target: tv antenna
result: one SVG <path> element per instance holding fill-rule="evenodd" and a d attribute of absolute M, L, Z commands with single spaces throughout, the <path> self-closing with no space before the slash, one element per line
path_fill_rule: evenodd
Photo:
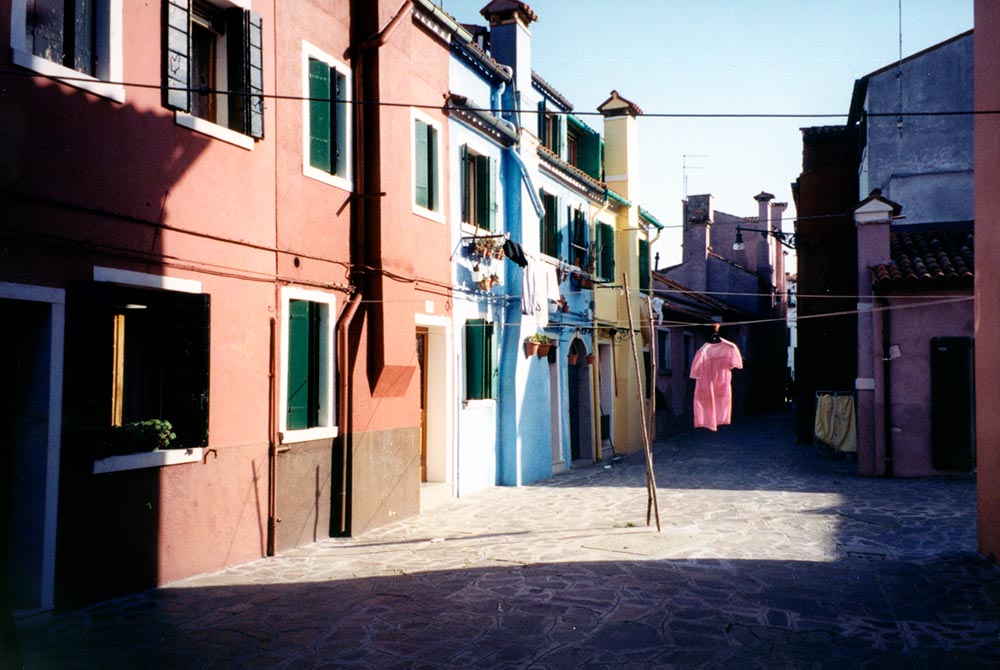
<path fill-rule="evenodd" d="M 707 169 L 706 166 L 688 165 L 687 160 L 689 158 L 707 158 L 707 155 L 683 154 L 682 159 L 683 192 L 683 197 L 686 199 L 688 195 L 688 170 Z"/>

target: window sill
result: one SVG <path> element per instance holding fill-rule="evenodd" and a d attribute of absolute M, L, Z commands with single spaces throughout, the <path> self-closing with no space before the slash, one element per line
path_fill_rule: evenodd
<path fill-rule="evenodd" d="M 200 133 L 226 142 L 247 150 L 253 150 L 254 142 L 253 138 L 228 128 L 184 112 L 176 111 L 175 116 L 176 124 Z"/>
<path fill-rule="evenodd" d="M 463 407 L 466 409 L 489 408 L 496 406 L 497 401 L 493 399 L 468 399 L 463 401 Z"/>
<path fill-rule="evenodd" d="M 288 444 L 305 442 L 326 439 L 332 439 L 337 437 L 339 433 L 338 428 L 334 426 L 332 427 L 319 427 L 306 429 L 287 431 L 283 432 L 280 437 L 281 444 Z"/>
<path fill-rule="evenodd" d="M 114 101 L 120 103 L 125 103 L 125 90 L 124 86 L 103 81 L 86 74 L 16 48 L 12 50 L 13 61 L 15 64 L 43 75 L 51 77 L 62 83 Z"/>
<path fill-rule="evenodd" d="M 332 174 L 305 164 L 303 167 L 303 175 L 314 180 L 351 192 L 353 188 L 352 182 L 347 178 Z"/>
<path fill-rule="evenodd" d="M 95 460 L 93 464 L 93 474 L 98 474 L 159 467 L 197 462 L 202 460 L 204 449 L 200 447 L 191 449 L 167 449 L 116 456 Z"/>
<path fill-rule="evenodd" d="M 446 223 L 443 213 L 427 209 L 414 204 L 412 209 L 413 213 L 419 216 L 433 221 L 442 224 Z"/>

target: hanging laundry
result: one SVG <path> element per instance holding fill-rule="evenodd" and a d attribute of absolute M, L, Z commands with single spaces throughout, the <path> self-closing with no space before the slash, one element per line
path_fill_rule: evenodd
<path fill-rule="evenodd" d="M 691 366 L 690 377 L 696 380 L 694 399 L 694 426 L 715 431 L 719 425 L 730 425 L 732 400 L 731 383 L 732 369 L 743 367 L 742 359 L 738 346 L 720 337 L 718 342 L 706 342 L 697 352 Z"/>
<path fill-rule="evenodd" d="M 816 407 L 816 416 L 814 424 L 814 435 L 817 440 L 841 452 L 857 452 L 854 397 L 849 394 L 822 392 L 817 392 Z"/>
<path fill-rule="evenodd" d="M 509 239 L 505 241 L 503 249 L 506 257 L 519 266 L 523 268 L 527 266 L 528 263 L 527 258 L 521 245 Z"/>
<path fill-rule="evenodd" d="M 522 271 L 521 312 L 524 315 L 531 315 L 536 312 L 537 300 L 537 285 L 536 283 L 538 262 L 529 256 L 526 260 L 526 268 Z"/>

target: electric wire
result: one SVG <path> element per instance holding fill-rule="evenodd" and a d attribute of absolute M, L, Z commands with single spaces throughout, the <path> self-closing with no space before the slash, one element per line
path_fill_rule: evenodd
<path fill-rule="evenodd" d="M 181 87 L 158 84 L 100 79 L 85 76 L 55 75 L 36 72 L 0 69 L 0 75 L 5 75 L 46 79 L 51 81 L 71 84 L 75 82 L 132 88 L 167 91 L 185 91 L 189 93 L 223 95 L 235 97 L 252 97 L 280 101 L 311 102 L 325 102 L 350 105 L 441 110 L 446 108 L 444 104 L 398 101 L 343 100 L 329 97 L 315 97 L 302 95 L 239 91 L 201 87 Z M 760 113 L 742 112 L 643 112 L 642 117 L 686 119 L 800 119 L 823 118 L 848 118 L 850 113 L 764 112 Z M 885 117 L 924 117 L 1000 115 L 1000 110 L 935 110 L 931 111 L 914 111 L 864 112 L 865 116 L 874 118 Z M 538 114 L 538 109 L 520 108 L 470 108 L 454 105 L 449 109 L 472 111 L 485 111 L 495 114 Z M 547 108 L 546 114 L 562 116 L 604 116 L 600 111 L 565 111 Z"/>

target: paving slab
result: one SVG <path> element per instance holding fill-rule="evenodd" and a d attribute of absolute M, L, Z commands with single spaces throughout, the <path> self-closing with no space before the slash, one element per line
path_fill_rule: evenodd
<path fill-rule="evenodd" d="M 976 553 L 975 484 L 973 476 L 906 480 L 858 477 L 853 463 L 794 443 L 794 420 L 786 415 L 741 420 L 716 432 L 698 431 L 658 441 L 654 451 L 662 531 L 646 526 L 645 460 L 637 453 L 619 463 L 582 467 L 531 486 L 489 489 L 354 538 L 330 539 L 257 561 L 78 610 L 59 611 L 17 620 L 18 639 L 27 669 L 166 668 L 275 668 L 286 670 L 333 668 L 637 668 L 1000 668 L 1000 569 Z"/>

